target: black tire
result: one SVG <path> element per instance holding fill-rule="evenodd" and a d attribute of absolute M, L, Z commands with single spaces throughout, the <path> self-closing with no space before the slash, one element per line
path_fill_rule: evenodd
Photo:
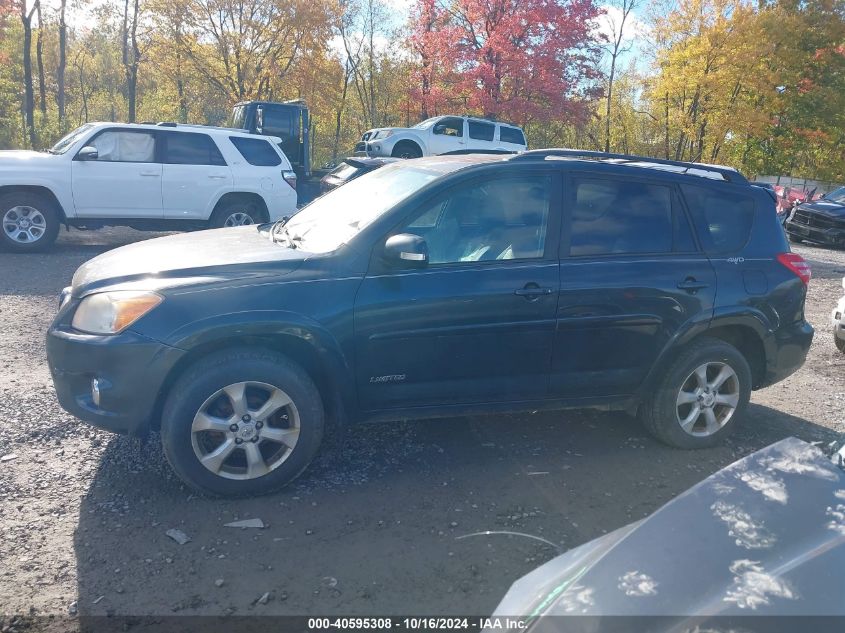
<path fill-rule="evenodd" d="M 654 387 L 653 391 L 639 406 L 639 417 L 647 430 L 658 440 L 670 446 L 683 449 L 696 449 L 710 447 L 720 443 L 730 434 L 747 406 L 751 390 L 751 370 L 745 357 L 733 346 L 719 339 L 704 337 L 688 345 L 670 365 Z M 707 363 L 719 363 L 729 366 L 733 371 L 737 379 L 738 402 L 731 415 L 719 430 L 708 435 L 695 436 L 684 431 L 679 420 L 678 399 L 681 390 L 696 368 Z"/>
<path fill-rule="evenodd" d="M 789 241 L 793 243 L 800 244 L 804 242 L 804 240 L 803 239 L 798 237 L 791 233 L 787 232 L 788 237 Z"/>
<path fill-rule="evenodd" d="M 231 497 L 261 495 L 276 491 L 291 482 L 305 470 L 319 449 L 324 433 L 324 410 L 319 391 L 307 373 L 298 365 L 283 355 L 274 352 L 248 349 L 221 351 L 202 359 L 185 371 L 173 386 L 163 409 L 161 428 L 161 435 L 165 456 L 178 476 L 193 489 L 206 494 Z M 202 464 L 194 449 L 192 426 L 194 418 L 216 392 L 230 385 L 246 381 L 267 384 L 282 390 L 292 401 L 299 418 L 299 431 L 297 441 L 284 460 L 265 474 L 251 479 L 231 479 L 211 471 Z M 246 458 L 246 441 L 240 444 L 241 453 L 229 459 Z M 265 440 L 260 440 L 259 446 L 265 445 Z"/>
<path fill-rule="evenodd" d="M 834 332 L 834 342 L 836 346 L 836 347 L 841 353 L 845 353 L 845 339 L 843 339 L 839 338 Z"/>
<path fill-rule="evenodd" d="M 245 198 L 241 199 L 236 198 L 218 205 L 209 220 L 209 228 L 221 228 L 235 226 L 260 224 L 268 221 L 267 213 L 254 202 Z M 240 222 L 240 224 L 233 223 L 233 219 L 239 216 L 245 216 L 245 221 Z"/>
<path fill-rule="evenodd" d="M 47 196 L 34 192 L 12 192 L 0 196 L 0 244 L 6 250 L 20 253 L 39 252 L 49 249 L 54 243 L 58 235 L 61 217 L 55 202 Z M 29 224 L 22 231 L 19 223 L 25 219 Z M 16 208 L 26 209 L 19 212 Z"/>
<path fill-rule="evenodd" d="M 421 148 L 416 143 L 409 141 L 400 141 L 393 149 L 391 155 L 393 157 L 408 159 L 421 158 L 423 155 Z"/>

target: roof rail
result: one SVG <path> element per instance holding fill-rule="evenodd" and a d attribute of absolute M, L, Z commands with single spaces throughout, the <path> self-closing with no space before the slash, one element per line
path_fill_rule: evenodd
<path fill-rule="evenodd" d="M 544 159 L 548 157 L 575 158 L 583 158 L 603 160 L 611 160 L 622 164 L 631 163 L 649 163 L 655 165 L 663 165 L 684 168 L 683 173 L 688 173 L 691 169 L 719 174 L 723 180 L 740 184 L 748 184 L 748 180 L 738 171 L 729 167 L 682 161 L 671 160 L 624 154 L 619 154 L 590 150 L 558 149 L 540 149 L 527 151 L 517 155 L 513 160 Z"/>
<path fill-rule="evenodd" d="M 178 124 L 175 122 L 162 121 L 156 124 L 159 126 L 162 127 L 177 127 Z"/>

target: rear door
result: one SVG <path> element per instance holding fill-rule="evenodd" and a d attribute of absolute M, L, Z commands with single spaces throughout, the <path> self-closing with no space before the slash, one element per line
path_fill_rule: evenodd
<path fill-rule="evenodd" d="M 162 150 L 163 162 L 162 193 L 165 219 L 208 219 L 213 203 L 232 188 L 233 180 L 231 172 L 214 140 L 208 134 L 196 132 L 168 131 L 162 133 Z"/>
<path fill-rule="evenodd" d="M 557 237 L 559 222 L 559 174 L 533 171 L 529 174 L 503 172 L 457 185 L 418 208 L 388 235 L 411 233 L 425 238 L 429 249 L 429 264 L 424 269 L 388 269 L 376 256 L 355 300 L 356 377 L 361 406 L 367 410 L 540 399 L 546 397 L 554 331 L 558 283 Z"/>
<path fill-rule="evenodd" d="M 489 122 L 472 119 L 467 119 L 468 134 L 467 149 L 479 149 L 486 150 L 493 149 L 495 145 L 494 141 L 496 128 L 495 124 Z"/>
<path fill-rule="evenodd" d="M 122 128 L 107 128 L 94 135 L 85 145 L 95 147 L 98 151 L 97 160 L 80 160 L 77 155 L 72 162 L 72 189 L 77 218 L 161 218 L 163 214 L 162 191 L 162 165 L 157 158 L 156 143 L 157 132 L 153 130 Z"/>
<path fill-rule="evenodd" d="M 630 395 L 637 389 L 665 345 L 688 320 L 711 320 L 716 287 L 712 264 L 700 250 L 674 185 L 645 178 L 612 178 L 577 172 L 567 180 L 565 214 L 560 273 L 561 281 L 550 388 L 552 395 L 569 398 Z"/>

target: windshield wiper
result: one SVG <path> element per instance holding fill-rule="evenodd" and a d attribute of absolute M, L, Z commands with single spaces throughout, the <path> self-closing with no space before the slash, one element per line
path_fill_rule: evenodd
<path fill-rule="evenodd" d="M 273 243 L 277 243 L 276 237 L 280 234 L 284 237 L 289 238 L 287 234 L 287 230 L 282 230 L 287 222 L 288 222 L 291 216 L 285 216 L 273 223 L 271 227 L 270 232 L 271 238 Z"/>

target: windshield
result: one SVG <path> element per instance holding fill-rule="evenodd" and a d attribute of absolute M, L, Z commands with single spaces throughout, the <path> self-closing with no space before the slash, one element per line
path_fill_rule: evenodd
<path fill-rule="evenodd" d="M 845 187 L 840 187 L 825 195 L 824 198 L 825 200 L 841 204 L 845 204 Z"/>
<path fill-rule="evenodd" d="M 85 124 L 71 132 L 62 138 L 48 151 L 54 154 L 64 154 L 69 148 L 75 144 L 78 139 L 89 131 L 93 126 L 93 124 Z"/>
<path fill-rule="evenodd" d="M 425 120 L 413 126 L 412 125 L 412 129 L 427 129 L 435 124 L 441 117 L 434 117 Z"/>
<path fill-rule="evenodd" d="M 438 172 L 397 164 L 378 169 L 348 183 L 315 200 L 290 219 L 284 227 L 287 238 L 297 248 L 317 253 L 331 252 L 347 242 L 363 229 L 391 208 L 439 176 Z"/>

